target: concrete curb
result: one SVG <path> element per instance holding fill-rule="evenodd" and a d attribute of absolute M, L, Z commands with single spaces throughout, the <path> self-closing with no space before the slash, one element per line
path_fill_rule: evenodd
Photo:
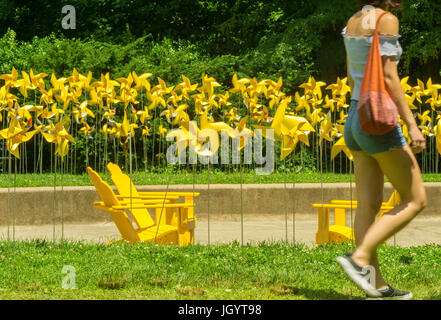
<path fill-rule="evenodd" d="M 309 184 L 296 184 L 294 189 L 292 184 L 264 184 L 228 185 L 224 184 L 200 185 L 172 185 L 168 186 L 169 191 L 201 192 L 201 194 L 196 200 L 196 206 L 195 213 L 197 217 L 206 217 L 209 212 L 211 217 L 218 219 L 230 217 L 234 218 L 240 216 L 242 207 L 243 214 L 248 216 L 259 215 L 285 215 L 292 216 L 293 213 L 300 214 L 313 214 L 317 212 L 310 206 L 314 203 L 328 202 L 333 199 L 352 199 L 356 199 L 355 184 L 343 183 L 323 184 L 323 190 L 321 183 L 311 183 Z M 64 187 L 61 193 L 61 187 L 57 187 L 54 200 L 54 187 L 40 187 L 36 188 L 17 188 L 15 196 L 12 192 L 8 195 L 8 189 L 0 188 L 0 225 L 14 224 L 21 225 L 34 225 L 60 223 L 88 223 L 110 221 L 109 215 L 105 212 L 93 208 L 93 201 L 100 201 L 94 187 Z M 425 183 L 428 200 L 428 207 L 419 215 L 424 216 L 440 216 L 441 200 L 441 183 Z M 138 191 L 167 191 L 167 186 L 160 185 L 152 186 L 137 186 Z M 392 194 L 392 186 L 386 182 L 384 190 L 384 201 Z"/>

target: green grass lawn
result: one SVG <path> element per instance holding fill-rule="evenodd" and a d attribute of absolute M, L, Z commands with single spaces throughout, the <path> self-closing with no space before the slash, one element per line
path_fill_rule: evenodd
<path fill-rule="evenodd" d="M 181 170 L 179 171 L 168 171 L 164 170 L 163 172 L 132 172 L 132 179 L 136 185 L 156 185 L 179 184 L 215 184 L 226 184 L 230 183 L 237 184 L 241 183 L 248 184 L 282 183 L 293 184 L 294 178 L 292 173 L 275 172 L 269 175 L 257 175 L 252 171 L 240 173 L 241 172 L 224 172 L 216 170 L 192 173 Z M 20 174 L 8 176 L 7 174 L 0 174 L 0 188 L 14 187 L 14 179 L 16 187 L 29 187 L 54 186 L 54 174 L 48 173 L 41 174 Z M 336 173 L 324 173 L 308 171 L 295 173 L 295 183 L 329 183 L 354 181 L 353 175 Z M 91 180 L 86 173 L 77 175 L 65 174 L 62 177 L 59 172 L 56 177 L 56 185 L 61 186 L 92 186 Z M 425 182 L 441 182 L 441 174 L 423 174 L 423 178 Z M 99 173 L 107 182 L 111 183 L 109 172 Z"/>
<path fill-rule="evenodd" d="M 281 242 L 273 243 L 264 242 L 254 246 L 241 246 L 236 242 L 224 245 L 178 247 L 170 246 L 157 246 L 147 243 L 134 245 L 124 244 L 105 245 L 76 242 L 56 243 L 34 240 L 14 243 L 0 242 L 0 299 L 211 299 L 344 299 L 364 299 L 364 294 L 346 276 L 335 261 L 335 257 L 351 251 L 351 244 L 334 245 L 326 247 L 309 247 L 299 244 L 295 246 Z M 437 245 L 403 248 L 384 245 L 379 250 L 379 259 L 385 279 L 393 286 L 414 292 L 415 299 L 441 299 L 441 246 Z M 62 280 L 66 275 L 61 272 L 64 265 L 72 265 L 75 269 L 76 289 L 62 289 Z"/>

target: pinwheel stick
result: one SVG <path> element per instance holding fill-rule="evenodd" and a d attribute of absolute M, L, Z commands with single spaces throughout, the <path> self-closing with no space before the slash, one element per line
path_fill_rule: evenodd
<path fill-rule="evenodd" d="M 13 250 L 14 252 L 15 240 L 15 231 L 16 213 L 16 206 L 17 208 L 16 201 L 16 183 L 17 165 L 17 158 L 14 158 L 14 198 L 13 209 L 12 214 L 13 212 L 12 222 L 13 232 L 12 236 L 13 242 Z"/>
<path fill-rule="evenodd" d="M 240 172 L 240 204 L 241 222 L 241 244 L 243 247 L 244 243 L 244 235 L 243 228 L 244 224 L 243 219 L 243 173 L 242 158 L 241 156 L 239 160 Z"/>
<path fill-rule="evenodd" d="M 144 164 L 145 178 L 147 178 L 147 155 L 146 140 L 145 136 L 142 136 L 143 144 L 143 153 L 144 157 L 143 158 Z"/>
<path fill-rule="evenodd" d="M 323 156 L 322 147 L 322 143 L 320 143 L 319 146 L 320 156 L 319 161 L 320 159 L 320 170 L 321 188 L 321 196 L 322 206 L 324 203 L 324 198 L 323 179 Z M 324 232 L 323 234 L 323 252 L 324 252 L 326 244 L 324 237 Z M 324 222 L 325 219 L 323 219 L 323 231 L 325 227 Z"/>
<path fill-rule="evenodd" d="M 296 223 L 295 216 L 296 194 L 295 189 L 296 176 L 295 155 L 295 149 L 294 147 L 293 154 L 294 161 L 293 166 L 293 194 L 292 196 L 293 206 L 292 216 L 293 222 L 293 261 L 295 264 L 295 246 L 296 242 L 295 233 L 295 227 Z"/>
<path fill-rule="evenodd" d="M 208 218 L 207 216 L 208 224 L 207 222 L 208 228 L 207 226 L 208 234 L 208 245 L 210 245 L 210 162 L 208 157 L 207 177 L 207 193 L 208 197 L 207 202 L 207 206 Z"/>
<path fill-rule="evenodd" d="M 287 215 L 288 217 L 287 205 L 287 201 L 286 197 L 287 193 L 286 174 L 287 176 L 286 167 L 286 157 L 283 158 L 284 176 L 284 193 L 283 191 L 284 199 L 284 206 L 285 224 L 285 241 L 288 242 L 288 222 Z M 284 139 L 282 141 L 282 149 L 285 150 Z"/>
<path fill-rule="evenodd" d="M 56 236 L 55 232 L 56 206 L 56 187 L 57 169 L 57 156 L 55 153 L 54 158 L 54 165 L 55 163 L 54 170 L 54 186 L 53 205 L 52 220 L 53 224 L 53 241 L 55 244 Z"/>
<path fill-rule="evenodd" d="M 7 231 L 8 251 L 8 268 L 10 264 L 10 224 L 11 204 L 11 194 L 10 190 L 11 170 L 11 166 L 12 168 L 11 161 L 11 156 L 9 153 L 8 160 L 8 200 L 7 219 L 8 227 Z"/>

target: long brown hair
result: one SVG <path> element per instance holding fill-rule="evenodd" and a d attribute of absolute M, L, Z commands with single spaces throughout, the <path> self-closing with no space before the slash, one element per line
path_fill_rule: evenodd
<path fill-rule="evenodd" d="M 358 1 L 360 10 L 363 6 L 368 5 L 381 8 L 384 9 L 389 6 L 390 8 L 395 9 L 402 9 L 401 2 L 402 4 L 402 0 L 360 0 Z"/>

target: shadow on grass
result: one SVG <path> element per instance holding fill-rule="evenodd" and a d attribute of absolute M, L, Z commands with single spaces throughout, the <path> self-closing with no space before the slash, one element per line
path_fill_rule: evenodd
<path fill-rule="evenodd" d="M 321 300 L 361 300 L 365 299 L 359 296 L 353 296 L 342 294 L 334 290 L 330 289 L 325 289 L 327 290 L 321 289 L 299 288 L 297 295 L 302 295 L 306 298 L 308 299 Z"/>

